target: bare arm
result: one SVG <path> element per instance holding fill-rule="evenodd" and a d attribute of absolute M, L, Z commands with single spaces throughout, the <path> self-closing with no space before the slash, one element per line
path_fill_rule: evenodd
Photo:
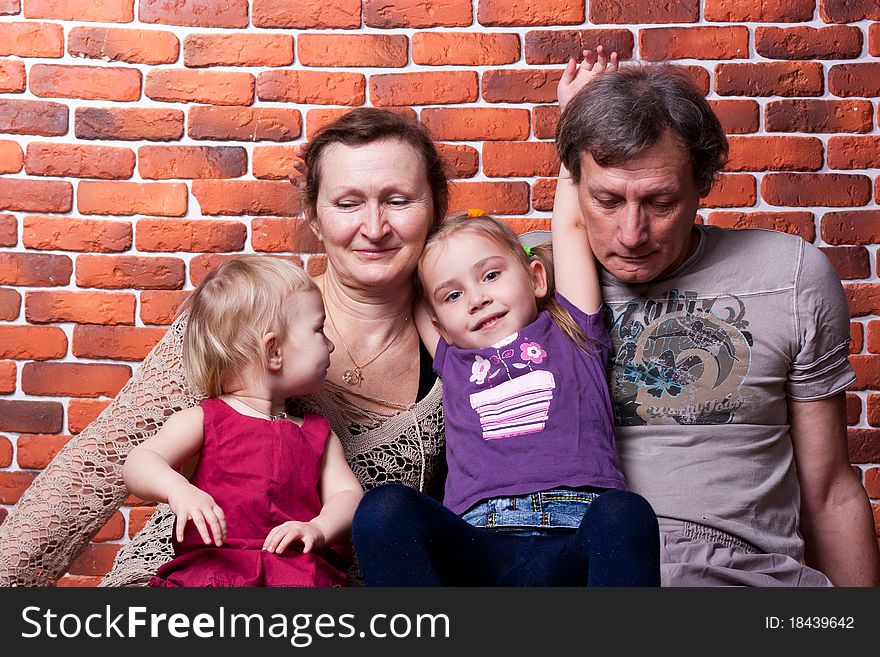
<path fill-rule="evenodd" d="M 319 489 L 323 503 L 321 513 L 310 522 L 318 526 L 324 535 L 326 545 L 333 545 L 350 537 L 352 519 L 363 494 L 362 486 L 351 470 L 345 458 L 343 449 L 338 437 L 332 431 L 325 450 Z"/>
<path fill-rule="evenodd" d="M 827 575 L 835 586 L 880 586 L 880 562 L 871 509 L 866 493 L 850 465 L 847 446 L 844 392 L 827 399 L 808 402 L 789 401 L 789 422 L 801 495 L 801 531 L 805 539 L 807 563 Z"/>
<path fill-rule="evenodd" d="M 415 305 L 414 315 L 415 323 L 421 340 L 429 352 L 432 358 L 434 357 L 438 343 L 441 338 L 440 333 L 423 303 L 419 302 Z"/>

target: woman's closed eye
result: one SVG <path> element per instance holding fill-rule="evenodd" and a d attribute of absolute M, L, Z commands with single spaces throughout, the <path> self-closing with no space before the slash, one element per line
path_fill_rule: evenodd
<path fill-rule="evenodd" d="M 411 203 L 411 199 L 404 197 L 396 197 L 389 199 L 388 204 L 394 207 L 405 207 Z"/>

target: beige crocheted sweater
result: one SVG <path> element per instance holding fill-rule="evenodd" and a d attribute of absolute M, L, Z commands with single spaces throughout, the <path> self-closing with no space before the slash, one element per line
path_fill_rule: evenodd
<path fill-rule="evenodd" d="M 138 371 L 101 415 L 73 440 L 69 442 L 25 492 L 0 528 L 0 585 L 51 586 L 90 539 L 102 527 L 129 494 L 121 479 L 121 467 L 129 450 L 156 432 L 170 414 L 198 403 L 202 396 L 187 385 L 181 362 L 184 320 L 177 320 L 143 362 Z M 328 391 L 298 402 L 301 408 L 324 414 L 343 444 L 348 462 L 366 489 L 388 482 L 398 482 L 437 494 L 436 487 L 442 485 L 443 428 L 441 383 L 437 381 L 428 395 L 406 409 L 387 416 L 371 413 Z M 145 528 L 119 552 L 111 572 L 101 584 L 107 586 L 144 585 L 160 565 L 173 557 L 171 534 L 174 518 L 167 505 L 160 504 Z"/>

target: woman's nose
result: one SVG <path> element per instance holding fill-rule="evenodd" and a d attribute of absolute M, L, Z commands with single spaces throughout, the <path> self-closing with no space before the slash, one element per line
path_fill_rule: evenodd
<path fill-rule="evenodd" d="M 366 210 L 363 222 L 362 229 L 363 234 L 369 239 L 374 242 L 378 242 L 388 234 L 390 227 L 381 206 L 376 206 L 370 203 Z"/>

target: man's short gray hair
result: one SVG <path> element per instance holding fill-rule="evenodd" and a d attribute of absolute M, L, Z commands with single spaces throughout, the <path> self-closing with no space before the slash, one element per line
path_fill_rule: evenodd
<path fill-rule="evenodd" d="M 617 166 L 657 143 L 667 130 L 690 155 L 694 182 L 701 196 L 708 194 L 714 180 L 727 161 L 728 143 L 718 119 L 704 97 L 696 87 L 686 69 L 668 64 L 627 65 L 615 72 L 600 75 L 572 99 L 561 117 L 557 127 L 556 140 L 557 153 L 575 182 L 580 181 L 582 152 L 589 152 L 600 166 Z"/>

